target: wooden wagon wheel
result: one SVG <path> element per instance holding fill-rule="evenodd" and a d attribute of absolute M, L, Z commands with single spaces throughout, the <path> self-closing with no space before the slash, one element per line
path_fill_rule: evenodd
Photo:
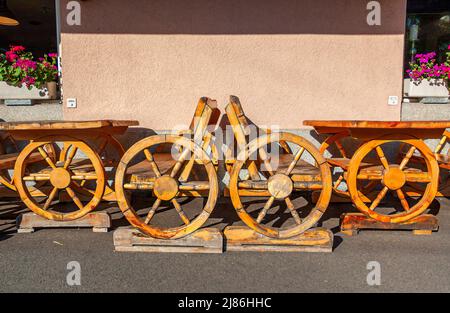
<path fill-rule="evenodd" d="M 14 168 L 14 181 L 21 199 L 32 211 L 41 216 L 50 220 L 65 221 L 78 219 L 95 209 L 100 202 L 102 198 L 105 187 L 105 176 L 102 163 L 98 155 L 87 144 L 80 140 L 69 137 L 62 137 L 48 136 L 29 143 L 22 151 L 19 155 Z M 68 156 L 64 162 L 56 162 L 50 158 L 44 147 L 51 145 L 57 142 L 63 142 L 70 146 Z M 96 186 L 95 191 L 88 203 L 84 204 L 79 198 L 75 190 L 75 182 L 86 180 L 95 182 Z M 73 201 L 76 207 L 75 211 L 67 212 L 62 212 L 52 207 L 52 203 L 57 197 L 61 191 L 65 191 Z M 38 201 L 37 197 L 31 195 L 28 185 L 31 182 L 45 182 L 51 186 L 51 190 L 44 201 Z M 38 151 L 47 164 L 46 168 L 39 170 L 30 167 L 27 161 L 30 155 Z M 82 154 L 87 157 L 89 163 L 83 162 L 83 166 L 78 169 L 75 159 L 76 154 Z"/>
<path fill-rule="evenodd" d="M 331 197 L 332 187 L 331 173 L 326 161 L 316 148 L 307 140 L 299 136 L 288 133 L 275 133 L 258 137 L 249 144 L 247 151 L 241 151 L 230 175 L 230 194 L 233 205 L 241 220 L 248 226 L 257 232 L 272 238 L 289 238 L 300 234 L 312 227 L 317 223 L 327 208 Z M 269 174 L 268 180 L 242 180 L 240 176 L 244 166 L 255 152 L 259 152 L 263 165 Z M 269 144 L 281 142 L 290 143 L 290 146 L 298 148 L 295 153 L 287 154 L 289 161 L 284 165 L 275 169 L 270 163 L 269 159 L 277 159 L 278 155 L 271 156 L 263 149 Z M 293 225 L 283 226 L 268 225 L 268 223 L 263 223 L 268 212 L 277 202 L 284 203 L 289 212 L 290 219 Z M 320 196 L 314 207 L 299 212 L 291 198 L 296 192 L 309 192 L 311 191 L 320 191 Z M 253 192 L 257 197 L 258 193 L 264 200 L 264 205 L 262 209 L 250 212 L 250 205 L 243 204 L 241 197 Z M 312 159 L 312 163 L 302 160 L 308 156 Z M 305 170 L 301 171 L 302 166 Z M 299 213 L 303 214 L 302 218 Z"/>
<path fill-rule="evenodd" d="M 319 148 L 319 151 L 323 156 L 327 150 L 331 154 L 330 147 L 336 147 L 336 152 L 331 156 L 338 158 L 350 158 L 350 154 L 346 151 L 344 146 L 342 143 L 342 139 L 348 138 L 350 135 L 348 131 L 344 131 L 330 136 L 323 142 Z M 341 172 L 338 177 L 333 183 L 333 191 L 336 195 L 347 198 L 351 196 L 346 185 L 345 178 L 345 169 L 341 168 Z M 361 192 L 365 195 L 373 190 L 376 186 L 376 182 L 369 182 L 364 183 L 366 184 L 361 183 L 360 188 Z M 334 168 L 339 167 L 333 165 Z M 345 183 L 345 186 L 342 185 Z"/>
<path fill-rule="evenodd" d="M 218 195 L 218 181 L 214 165 L 206 152 L 192 141 L 184 137 L 172 135 L 156 135 L 141 140 L 128 149 L 120 162 L 116 172 L 115 186 L 116 194 L 119 206 L 124 215 L 132 225 L 151 237 L 163 239 L 176 239 L 187 235 L 195 231 L 205 223 L 215 206 Z M 188 217 L 177 199 L 190 192 L 204 192 L 208 199 L 201 209 L 200 213 L 195 213 L 192 217 Z M 158 209 L 162 204 L 169 204 L 176 212 L 183 225 L 170 227 L 151 224 Z M 157 198 L 145 216 L 141 216 L 131 204 L 133 190 L 145 190 L 150 191 Z M 149 172 L 152 178 L 141 182 L 132 182 L 127 174 L 127 170 L 132 164 L 133 159 L 139 158 L 139 156 L 145 156 L 145 171 Z M 188 164 L 188 157 L 195 158 L 195 163 L 205 171 L 207 180 L 201 181 L 179 180 L 184 167 Z M 153 152 L 157 146 L 163 144 L 171 144 L 174 150 L 180 151 L 174 147 L 182 147 L 182 152 L 171 156 L 172 163 L 170 167 L 165 169 L 158 162 L 158 155 Z"/>
<path fill-rule="evenodd" d="M 438 164 L 430 150 L 423 141 L 416 139 L 394 140 L 384 140 L 380 139 L 370 141 L 362 145 L 355 153 L 350 163 L 349 167 L 347 180 L 349 185 L 349 189 L 353 202 L 361 212 L 370 217 L 381 222 L 392 223 L 402 223 L 422 214 L 433 200 L 437 192 L 439 169 Z M 377 181 L 382 187 L 377 196 L 370 204 L 365 204 L 362 200 L 358 191 L 358 180 L 370 180 Z M 383 144 L 402 143 L 407 144 L 409 148 L 407 153 L 398 164 L 390 163 L 383 149 Z M 388 192 L 392 192 L 397 196 L 402 208 L 401 212 L 389 213 L 383 213 L 375 211 Z M 402 188 L 407 182 L 412 182 L 425 184 L 424 191 L 420 194 L 419 199 L 408 198 Z M 406 167 L 411 158 L 417 150 L 423 156 L 426 167 L 426 171 Z M 367 168 L 362 168 L 361 165 L 364 159 L 370 153 L 376 153 L 378 156 L 382 165 L 377 167 Z M 414 199 L 416 203 L 411 204 Z"/>
<path fill-rule="evenodd" d="M 107 175 L 104 196 L 105 199 L 109 199 L 108 197 L 114 194 L 114 182 L 113 182 L 115 171 L 120 160 L 123 156 L 125 152 L 123 145 L 113 136 L 109 134 L 99 134 L 99 136 L 93 140 L 93 145 L 91 145 L 100 157 L 106 170 L 107 166 L 112 168 L 112 170 L 105 173 Z M 95 188 L 86 184 L 85 180 L 78 182 L 74 182 L 76 190 L 82 194 L 88 196 L 95 194 Z M 59 161 L 64 162 L 67 158 L 70 147 L 70 144 L 65 143 L 62 148 L 59 158 Z M 114 155 L 111 154 L 113 151 Z"/>

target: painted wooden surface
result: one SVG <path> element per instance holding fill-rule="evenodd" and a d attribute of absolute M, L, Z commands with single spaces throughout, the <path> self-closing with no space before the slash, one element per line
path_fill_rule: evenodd
<path fill-rule="evenodd" d="M 315 131 L 320 134 L 336 134 L 346 132 L 355 138 L 366 140 L 379 137 L 383 137 L 387 139 L 399 139 L 411 137 L 422 139 L 440 138 L 445 129 L 450 127 L 450 121 L 365 121 L 340 121 L 308 120 L 303 122 L 303 125 L 314 127 Z"/>
<path fill-rule="evenodd" d="M 437 128 L 441 129 L 450 128 L 450 121 L 383 121 L 345 120 L 305 120 L 302 125 L 308 126 L 312 126 L 316 128 L 322 127 L 337 128 L 378 128 L 401 129 L 432 129 Z"/>
<path fill-rule="evenodd" d="M 17 218 L 18 233 L 31 233 L 35 231 L 40 228 L 92 228 L 93 232 L 107 232 L 111 225 L 111 220 L 109 215 L 105 212 L 93 212 L 95 213 L 90 213 L 76 220 L 72 221 L 59 221 L 49 220 L 38 215 L 34 213 L 26 213 Z"/>
<path fill-rule="evenodd" d="M 43 130 L 59 130 L 68 129 L 72 130 L 77 129 L 95 129 L 109 127 L 123 127 L 138 126 L 140 122 L 133 120 L 94 120 L 90 121 L 40 121 L 18 122 L 0 122 L 0 130 L 10 131 L 19 130 L 34 130 L 38 131 Z"/>
<path fill-rule="evenodd" d="M 301 234 L 285 239 L 280 239 L 268 237 L 245 226 L 229 226 L 224 229 L 224 234 L 226 238 L 226 242 L 225 251 L 244 251 L 267 252 L 332 252 L 333 244 L 333 235 L 330 230 L 322 228 L 312 228 L 307 230 Z"/>
<path fill-rule="evenodd" d="M 142 234 L 141 232 L 133 228 L 127 227 L 121 227 L 114 231 L 113 239 L 115 248 L 116 251 L 125 252 L 144 252 L 167 253 L 223 253 L 223 237 L 221 232 L 215 228 L 205 228 L 199 229 L 181 238 L 168 240 L 155 238 Z"/>
<path fill-rule="evenodd" d="M 365 215 L 360 213 L 348 213 L 341 216 L 341 232 L 350 236 L 356 235 L 361 230 L 410 230 L 417 235 L 428 235 L 435 231 L 437 231 L 439 227 L 438 219 L 434 215 L 424 214 L 409 220 L 404 223 L 388 223 L 380 222 Z"/>
<path fill-rule="evenodd" d="M 0 129 L 4 130 L 14 138 L 31 141 L 18 155 L 15 161 L 4 160 L 6 165 L 14 165 L 14 185 L 23 203 L 36 214 L 50 221 L 65 222 L 60 225 L 71 223 L 76 226 L 79 220 L 95 209 L 104 197 L 106 187 L 110 200 L 115 200 L 114 193 L 111 187 L 106 185 L 105 166 L 116 166 L 113 162 L 103 155 L 105 149 L 108 145 L 118 150 L 119 158 L 123 153 L 123 147 L 111 134 L 122 133 L 130 126 L 139 125 L 137 121 L 94 120 L 95 121 L 58 121 L 8 122 L 0 123 Z M 72 210 L 54 209 L 55 203 L 59 198 L 65 198 L 76 207 Z M 97 138 L 104 139 L 96 143 Z M 57 144 L 63 144 L 60 149 Z M 39 162 L 39 166 L 33 165 Z M 34 187 L 29 185 L 35 183 Z"/>
<path fill-rule="evenodd" d="M 319 134 L 330 134 L 321 147 L 322 154 L 328 150 L 332 144 L 336 145 L 338 153 L 326 160 L 332 169 L 339 168 L 344 171 L 334 182 L 334 192 L 341 196 L 347 196 L 362 213 L 375 224 L 379 223 L 388 225 L 395 224 L 409 224 L 411 220 L 420 217 L 424 213 L 436 196 L 438 187 L 439 169 L 437 158 L 422 139 L 429 138 L 439 138 L 445 130 L 450 125 L 449 121 L 438 122 L 432 121 L 397 122 L 363 121 L 304 121 L 305 125 L 313 126 Z M 401 210 L 397 210 L 393 213 L 381 212 L 382 203 L 388 194 L 393 194 L 399 203 Z M 341 140 L 349 137 L 362 139 L 362 142 L 353 155 L 344 150 Z M 387 158 L 387 152 L 393 147 L 397 147 L 397 159 Z M 416 199 L 411 198 L 410 188 L 415 185 L 421 186 L 414 195 Z M 345 180 L 348 190 L 336 188 Z M 365 195 L 373 192 L 377 193 L 375 197 L 368 200 Z M 347 223 L 359 223 L 354 219 L 347 219 Z M 421 166 L 416 166 L 416 159 L 421 159 Z M 445 142 L 441 140 L 441 147 Z M 394 228 L 390 226 L 385 228 Z"/>
<path fill-rule="evenodd" d="M 217 104 L 215 100 L 203 97 L 198 102 L 191 125 L 190 131 L 177 134 L 151 136 L 141 140 L 128 149 L 119 163 L 116 174 L 115 189 L 118 203 L 121 210 L 131 225 L 146 235 L 158 239 L 168 239 L 177 240 L 196 231 L 205 223 L 215 206 L 218 196 L 218 180 L 214 160 L 214 148 L 211 156 L 205 151 L 210 145 L 210 137 L 208 126 L 217 122 L 218 116 Z M 181 226 L 157 226 L 152 223 L 153 218 L 162 204 L 169 204 L 179 217 Z M 134 191 L 148 191 L 156 199 L 145 216 L 140 216 L 131 203 Z M 195 217 L 188 217 L 179 199 L 185 196 L 206 198 L 206 202 Z M 160 152 L 160 146 L 168 146 L 178 153 Z M 134 162 L 139 156 L 143 157 L 144 161 Z M 191 138 L 183 137 L 181 134 L 191 134 Z"/>
<path fill-rule="evenodd" d="M 276 133 L 266 130 L 264 134 L 248 143 L 247 138 L 249 131 L 249 122 L 237 97 L 231 95 L 230 102 L 226 108 L 227 117 L 232 127 L 238 148 L 237 158 L 227 154 L 227 169 L 230 175 L 229 190 L 225 193 L 230 195 L 234 207 L 241 220 L 249 227 L 248 231 L 254 232 L 260 236 L 273 240 L 266 248 L 271 249 L 278 244 L 276 240 L 282 240 L 301 235 L 317 223 L 327 208 L 331 195 L 331 174 L 326 161 L 315 147 L 305 139 L 294 134 L 282 132 Z M 319 193 L 318 200 L 302 219 L 298 213 L 298 209 L 292 200 L 294 193 L 299 191 L 308 192 L 315 191 Z M 281 227 L 269 225 L 266 220 L 266 216 L 271 208 L 280 203 L 285 204 L 293 223 L 289 226 Z M 248 206 L 244 200 L 249 197 L 256 197 L 263 198 L 264 205 L 256 217 L 248 212 Z M 277 164 L 276 168 L 270 162 L 271 154 L 267 153 L 266 147 L 272 144 L 279 148 L 280 154 L 275 153 Z M 303 159 L 307 155 L 311 156 L 315 162 L 310 163 Z M 245 231 L 245 228 L 233 232 Z M 250 156 L 258 156 L 251 160 Z M 290 147 L 297 147 L 295 151 Z M 272 248 L 268 248 L 271 244 Z"/>

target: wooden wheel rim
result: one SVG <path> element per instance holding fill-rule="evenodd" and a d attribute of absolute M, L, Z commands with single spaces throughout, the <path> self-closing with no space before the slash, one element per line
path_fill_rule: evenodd
<path fill-rule="evenodd" d="M 331 173 L 326 161 L 316 148 L 310 142 L 303 138 L 293 134 L 281 132 L 265 135 L 255 139 L 247 146 L 247 151 L 243 151 L 239 154 L 238 158 L 233 167 L 230 177 L 230 194 L 233 205 L 240 219 L 249 227 L 257 232 L 269 237 L 276 238 L 289 238 L 300 234 L 312 227 L 318 222 L 327 208 L 331 197 L 332 187 Z M 323 187 L 318 200 L 315 206 L 300 225 L 281 230 L 259 223 L 245 210 L 240 198 L 238 190 L 238 184 L 239 174 L 248 157 L 254 153 L 263 146 L 276 141 L 281 141 L 290 142 L 304 148 L 315 159 L 316 163 L 319 167 L 321 175 Z"/>
<path fill-rule="evenodd" d="M 14 181 L 21 199 L 27 207 L 35 213 L 47 219 L 61 221 L 75 220 L 84 216 L 96 208 L 101 201 L 105 187 L 105 177 L 103 165 L 98 155 L 83 141 L 79 139 L 70 137 L 63 137 L 50 136 L 38 139 L 31 142 L 25 147 L 19 155 L 14 168 L 14 173 L 20 173 L 20 175 L 14 175 Z M 38 148 L 48 144 L 52 144 L 54 142 L 62 142 L 70 144 L 76 147 L 84 153 L 88 157 L 91 162 L 97 177 L 96 181 L 97 185 L 91 200 L 81 209 L 68 213 L 61 213 L 43 210 L 31 195 L 24 180 L 22 179 L 26 168 L 26 160 L 31 153 Z"/>
<path fill-rule="evenodd" d="M 116 172 L 115 187 L 117 199 L 119 207 L 130 224 L 151 237 L 163 239 L 176 239 L 187 235 L 198 229 L 205 223 L 215 206 L 218 195 L 218 181 L 216 172 L 213 164 L 205 151 L 191 140 L 180 136 L 170 135 L 155 135 L 141 140 L 128 149 L 120 161 Z M 173 227 L 167 228 L 157 227 L 147 224 L 141 220 L 134 209 L 129 202 L 129 197 L 125 194 L 124 183 L 126 171 L 129 164 L 133 158 L 144 150 L 153 146 L 165 143 L 176 144 L 189 150 L 197 157 L 202 160 L 206 170 L 210 186 L 207 201 L 200 214 L 188 224 L 177 227 Z"/>
<path fill-rule="evenodd" d="M 424 142 L 418 139 L 396 140 L 380 140 L 372 140 L 362 145 L 355 153 L 350 162 L 347 179 L 349 186 L 349 190 L 352 200 L 355 205 L 361 212 L 370 217 L 381 222 L 392 223 L 402 223 L 420 215 L 426 210 L 435 197 L 437 192 L 439 168 L 438 164 L 434 157 L 432 152 Z M 407 211 L 389 215 L 382 214 L 370 209 L 362 200 L 356 186 L 359 166 L 366 155 L 370 153 L 372 150 L 385 143 L 390 143 L 392 142 L 401 142 L 409 144 L 419 150 L 424 157 L 428 173 L 431 175 L 430 180 L 419 202 L 417 203 Z"/>

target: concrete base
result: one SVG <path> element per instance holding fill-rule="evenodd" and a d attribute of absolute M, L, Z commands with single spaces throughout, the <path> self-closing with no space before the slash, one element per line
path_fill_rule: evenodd
<path fill-rule="evenodd" d="M 450 120 L 450 103 L 444 104 L 406 103 L 402 103 L 401 114 L 401 121 L 428 120 Z"/>
<path fill-rule="evenodd" d="M 223 238 L 221 232 L 215 228 L 208 228 L 200 229 L 184 237 L 177 239 L 159 239 L 150 237 L 145 235 L 138 230 L 131 227 L 121 227 L 114 231 L 113 239 L 115 248 L 116 251 L 125 252 L 167 252 L 190 253 L 223 253 Z"/>
<path fill-rule="evenodd" d="M 26 213 L 18 217 L 17 220 L 18 233 L 30 233 L 34 232 L 38 228 L 92 228 L 93 232 L 108 232 L 108 230 L 111 226 L 111 220 L 109 215 L 105 212 L 93 212 L 95 213 L 90 213 L 79 219 L 70 221 L 59 221 L 49 220 L 42 217 L 34 213 Z"/>
<path fill-rule="evenodd" d="M 246 251 L 269 252 L 332 252 L 333 242 L 333 235 L 330 230 L 323 228 L 312 228 L 297 236 L 286 239 L 276 239 L 265 236 L 245 226 L 229 226 L 225 228 L 224 233 L 226 240 L 226 251 Z"/>

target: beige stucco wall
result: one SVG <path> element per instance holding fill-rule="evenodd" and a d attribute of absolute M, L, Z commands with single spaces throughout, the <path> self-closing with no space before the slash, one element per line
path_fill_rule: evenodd
<path fill-rule="evenodd" d="M 400 105 L 388 106 L 388 96 L 395 95 L 401 99 L 405 9 L 407 0 L 381 0 L 382 25 L 369 27 L 366 22 L 366 0 L 239 0 L 230 1 L 208 0 L 131 0 L 91 0 L 81 3 L 82 26 L 67 26 L 65 22 L 67 0 L 62 2 L 62 42 L 63 86 L 64 98 L 77 98 L 77 109 L 64 109 L 64 119 L 89 119 L 106 118 L 139 119 L 142 125 L 156 130 L 170 129 L 173 125 L 190 122 L 198 97 L 205 95 L 217 99 L 222 107 L 226 104 L 229 93 L 238 95 L 248 116 L 256 123 L 268 125 L 277 124 L 284 128 L 300 128 L 303 119 L 347 119 L 396 120 L 400 119 Z"/>

